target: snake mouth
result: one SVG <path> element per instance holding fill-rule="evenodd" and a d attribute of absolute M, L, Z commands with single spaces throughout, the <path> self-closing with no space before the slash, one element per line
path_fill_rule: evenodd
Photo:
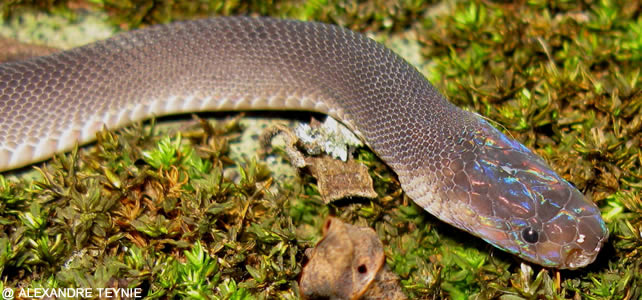
<path fill-rule="evenodd" d="M 583 267 L 593 262 L 598 252 L 586 253 L 588 252 L 578 248 L 576 248 L 569 251 L 564 262 L 565 266 L 569 269 L 575 269 Z"/>
<path fill-rule="evenodd" d="M 564 266 L 561 268 L 570 269 L 576 269 L 584 267 L 590 264 L 595 260 L 601 249 L 604 243 L 608 238 L 608 231 L 605 236 L 597 242 L 597 244 L 593 250 L 589 250 L 576 246 L 571 246 L 572 248 L 565 251 L 566 255 L 563 261 Z"/>

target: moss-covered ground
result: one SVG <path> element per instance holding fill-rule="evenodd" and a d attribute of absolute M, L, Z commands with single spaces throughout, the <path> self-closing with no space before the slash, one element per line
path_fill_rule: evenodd
<path fill-rule="evenodd" d="M 494 120 L 515 137 L 549 161 L 555 170 L 598 204 L 612 236 L 594 264 L 576 271 L 560 271 L 522 264 L 520 260 L 437 220 L 405 198 L 393 173 L 367 149 L 360 149 L 355 156 L 369 167 L 379 198 L 375 200 L 355 200 L 323 205 L 312 178 L 304 174 L 300 180 L 283 181 L 275 179 L 267 169 L 260 153 L 241 160 L 230 160 L 228 150 L 242 129 L 235 120 L 198 124 L 179 132 L 160 130 L 154 124 L 138 125 L 113 132 L 102 132 L 93 146 L 59 156 L 44 164 L 36 164 L 36 179 L 18 178 L 7 172 L 0 179 L 0 287 L 141 287 L 148 298 L 184 297 L 210 299 L 298 298 L 297 281 L 305 250 L 319 239 L 322 220 L 331 213 L 351 223 L 375 227 L 386 248 L 387 263 L 400 277 L 405 293 L 413 299 L 465 298 L 540 299 L 642 299 L 642 132 L 642 11 L 639 1 L 592 0 L 578 1 L 446 1 L 442 3 L 412 0 L 351 2 L 318 0 L 302 4 L 297 1 L 199 1 L 107 0 L 43 1 L 13 0 L 0 2 L 0 12 L 7 25 L 34 9 L 76 20 L 80 10 L 101 11 L 112 27 L 121 30 L 169 21 L 214 15 L 267 15 L 335 23 L 373 36 L 394 48 L 415 49 L 414 62 L 453 103 Z M 410 41 L 411 46 L 394 44 L 397 39 Z"/>

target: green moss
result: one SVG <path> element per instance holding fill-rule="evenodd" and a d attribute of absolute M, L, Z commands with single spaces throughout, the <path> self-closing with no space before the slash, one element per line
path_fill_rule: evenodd
<path fill-rule="evenodd" d="M 211 14 L 266 14 L 337 23 L 355 30 L 383 32 L 393 37 L 411 33 L 417 37 L 425 62 L 417 62 L 453 103 L 497 121 L 506 131 L 546 158 L 562 176 L 572 182 L 601 207 L 612 237 L 595 264 L 577 271 L 534 270 L 508 255 L 435 219 L 404 197 L 393 173 L 365 148 L 358 151 L 357 158 L 369 167 L 379 199 L 341 202 L 323 205 L 312 179 L 306 175 L 299 181 L 278 182 L 266 169 L 262 159 L 230 160 L 228 143 L 238 137 L 238 123 L 196 126 L 176 134 L 157 130 L 157 126 L 133 126 L 115 133 L 102 131 L 95 146 L 58 157 L 44 166 L 35 180 L 0 178 L 0 267 L 6 288 L 22 283 L 32 287 L 101 287 L 112 286 L 145 287 L 149 297 L 160 298 L 179 296 L 205 298 L 213 290 L 217 298 L 298 298 L 296 282 L 306 248 L 319 239 L 322 221 L 330 213 L 350 222 L 374 227 L 386 246 L 387 264 L 400 276 L 405 292 L 412 298 L 468 297 L 514 299 L 566 298 L 640 298 L 642 282 L 642 223 L 641 178 L 642 83 L 640 79 L 642 18 L 640 8 L 625 1 L 529 1 L 519 4 L 466 1 L 439 3 L 438 13 L 422 14 L 434 5 L 420 1 L 342 3 L 316 0 L 300 6 L 292 2 L 210 2 L 196 6 L 190 1 L 151 5 L 136 9 L 130 1 L 102 1 L 81 2 L 108 12 L 111 21 L 123 28 Z M 3 15 L 17 14 L 17 7 L 32 5 L 30 1 L 14 1 L 0 5 Z M 44 5 L 71 18 L 78 14 L 61 1 Z"/>

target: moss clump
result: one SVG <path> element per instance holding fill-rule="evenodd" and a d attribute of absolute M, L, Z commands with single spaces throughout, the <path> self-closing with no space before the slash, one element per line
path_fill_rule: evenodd
<path fill-rule="evenodd" d="M 140 287 L 153 297 L 187 296 L 204 298 L 213 290 L 216 298 L 297 298 L 296 278 L 301 268 L 303 250 L 319 238 L 322 220 L 331 213 L 351 223 L 373 226 L 384 242 L 388 265 L 400 276 L 406 293 L 413 298 L 469 297 L 515 299 L 554 298 L 640 298 L 642 282 L 642 234 L 641 170 L 642 84 L 640 79 L 642 38 L 642 13 L 634 1 L 527 1 L 519 4 L 472 1 L 438 4 L 440 13 L 423 13 L 434 5 L 418 1 L 403 1 L 392 6 L 373 1 L 353 5 L 320 1 L 310 2 L 303 7 L 288 3 L 222 3 L 196 7 L 175 0 L 176 11 L 163 4 L 152 5 L 139 14 L 124 1 L 95 1 L 123 28 L 213 13 L 273 15 L 334 22 L 358 30 L 383 31 L 390 35 L 410 32 L 419 38 L 432 82 L 456 104 L 482 114 L 504 126 L 508 132 L 546 158 L 557 171 L 600 205 L 612 237 L 595 264 L 578 271 L 559 271 L 528 267 L 512 257 L 435 219 L 404 197 L 393 174 L 368 151 L 361 149 L 356 156 L 370 168 L 379 197 L 377 201 L 347 201 L 323 206 L 311 177 L 304 175 L 303 184 L 275 182 L 256 159 L 232 163 L 227 157 L 227 143 L 238 129 L 233 123 L 222 127 L 201 127 L 187 133 L 165 135 L 138 125 L 115 134 L 103 132 L 94 148 L 60 157 L 41 169 L 41 178 L 34 181 L 0 179 L 0 263 L 4 286 L 57 287 Z M 15 1 L 0 7 L 5 15 L 27 1 Z M 69 11 L 67 2 L 52 2 Z"/>

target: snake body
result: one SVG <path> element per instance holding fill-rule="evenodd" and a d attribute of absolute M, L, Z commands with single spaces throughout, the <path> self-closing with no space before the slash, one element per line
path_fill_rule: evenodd
<path fill-rule="evenodd" d="M 160 25 L 122 34 L 109 39 L 48 56 L 0 65 L 0 169 L 11 169 L 48 158 L 55 153 L 92 140 L 103 127 L 114 128 L 154 116 L 206 110 L 311 110 L 331 115 L 345 124 L 367 143 L 396 173 L 406 194 L 433 215 L 528 261 L 554 268 L 579 268 L 592 262 L 609 234 L 597 207 L 570 184 L 555 173 L 543 160 L 519 143 L 507 137 L 477 115 L 452 105 L 415 69 L 391 51 L 364 36 L 339 27 L 318 23 L 259 18 L 227 17 Z"/>

